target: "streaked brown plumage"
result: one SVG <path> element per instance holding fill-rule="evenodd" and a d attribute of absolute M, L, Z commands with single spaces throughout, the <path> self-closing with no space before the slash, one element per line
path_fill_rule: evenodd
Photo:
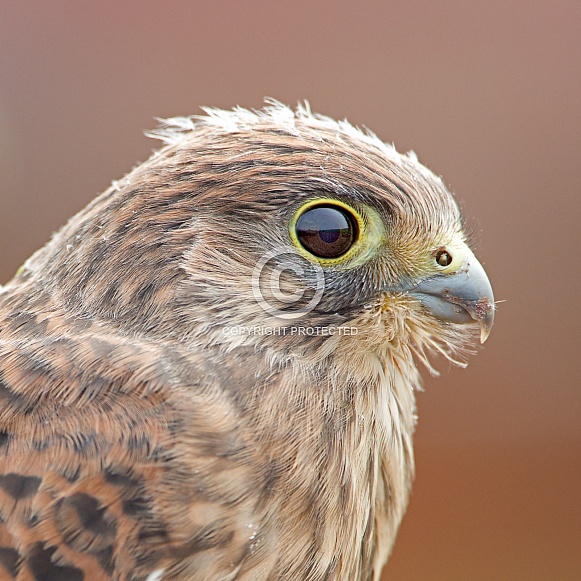
<path fill-rule="evenodd" d="M 275 102 L 260 112 L 209 110 L 207 117 L 170 120 L 159 133 L 167 145 L 86 207 L 30 259 L 0 294 L 0 578 L 20 580 L 173 580 L 378 579 L 406 507 L 413 471 L 414 389 L 420 384 L 413 355 L 423 361 L 434 349 L 453 360 L 474 337 L 468 322 L 479 322 L 485 339 L 492 323 L 493 297 L 482 269 L 463 241 L 460 211 L 442 183 L 411 155 L 401 156 L 374 136 L 300 109 L 295 113 Z M 293 237 L 293 220 L 315 199 L 314 205 L 352 213 L 353 250 L 334 261 L 314 259 Z M 324 289 L 315 306 L 289 318 L 273 316 L 256 298 L 256 265 L 269 250 L 275 263 L 283 253 L 295 268 L 278 273 L 282 292 L 304 291 L 312 297 L 316 271 L 324 274 Z M 328 332 L 337 327 L 355 329 L 350 335 Z M 328 329 L 312 334 L 297 329 Z"/>

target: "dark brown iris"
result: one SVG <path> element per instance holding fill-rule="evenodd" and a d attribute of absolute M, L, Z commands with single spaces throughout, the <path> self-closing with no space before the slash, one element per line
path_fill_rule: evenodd
<path fill-rule="evenodd" d="M 299 241 L 306 250 L 317 257 L 331 259 L 338 258 L 345 254 L 356 241 L 358 233 L 357 223 L 353 216 L 345 209 L 339 206 L 327 205 L 320 205 L 308 209 L 298 219 L 296 225 L 296 234 Z"/>

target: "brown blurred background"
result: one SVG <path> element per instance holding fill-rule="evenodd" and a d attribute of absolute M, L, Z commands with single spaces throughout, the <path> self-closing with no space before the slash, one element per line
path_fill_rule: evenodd
<path fill-rule="evenodd" d="M 152 118 L 197 113 L 199 105 L 260 107 L 265 94 L 293 105 L 306 97 L 316 111 L 367 126 L 402 150 L 413 148 L 425 164 L 442 175 L 458 196 L 476 236 L 477 253 L 486 266 L 500 304 L 492 337 L 467 370 L 451 369 L 440 361 L 441 379 L 426 378 L 426 392 L 419 394 L 420 421 L 416 439 L 417 475 L 412 500 L 384 578 L 398 580 L 581 580 L 581 399 L 580 308 L 581 3 L 574 1 L 395 2 L 265 1 L 40 1 L 1 2 L 0 8 L 0 283 L 6 282 L 21 263 L 79 208 L 157 147 L 141 133 L 157 124 Z"/>

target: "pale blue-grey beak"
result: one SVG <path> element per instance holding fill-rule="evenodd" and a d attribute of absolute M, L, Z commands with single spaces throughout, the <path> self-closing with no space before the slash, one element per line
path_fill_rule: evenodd
<path fill-rule="evenodd" d="M 456 256 L 461 260 L 459 265 L 423 280 L 407 291 L 415 297 L 436 317 L 449 322 L 464 324 L 477 322 L 480 326 L 481 332 L 481 343 L 485 342 L 489 335 L 494 321 L 494 297 L 491 285 L 483 267 L 466 245 Z"/>

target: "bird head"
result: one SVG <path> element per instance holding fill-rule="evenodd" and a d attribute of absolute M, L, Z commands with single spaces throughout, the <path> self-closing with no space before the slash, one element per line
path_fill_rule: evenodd
<path fill-rule="evenodd" d="M 467 245 L 457 204 L 440 179 L 418 162 L 414 154 L 401 155 L 372 134 L 310 112 L 305 105 L 294 112 L 275 102 L 259 111 L 207 109 L 204 117 L 170 119 L 155 133 L 166 145 L 73 217 L 0 292 L 3 332 L 2 396 L 6 403 L 5 440 L 10 441 L 7 466 L 20 466 L 19 454 L 34 455 L 32 477 L 7 474 L 25 482 L 48 477 L 97 495 L 62 493 L 68 502 L 85 495 L 106 516 L 123 490 L 139 489 L 139 498 L 154 499 L 119 517 L 131 541 L 115 538 L 121 555 L 132 552 L 135 538 L 141 550 L 168 557 L 166 577 L 243 578 L 378 579 L 404 512 L 413 475 L 412 436 L 416 421 L 414 389 L 420 380 L 413 355 L 426 363 L 434 350 L 454 361 L 470 343 L 475 327 L 485 340 L 493 323 L 493 292 L 483 269 Z M 73 559 L 88 549 L 84 541 L 70 550 Z M 71 531 L 89 531 L 75 516 Z M 45 481 L 35 499 L 48 493 Z"/>
<path fill-rule="evenodd" d="M 205 116 L 167 120 L 153 135 L 164 140 L 165 146 L 72 219 L 47 247 L 28 262 L 21 276 L 42 273 L 69 307 L 84 316 L 107 319 L 131 332 L 178 338 L 184 344 L 198 340 L 231 348 L 243 345 L 275 350 L 288 356 L 325 356 L 347 343 L 346 353 L 395 351 L 407 344 L 425 361 L 427 351 L 436 350 L 451 358 L 463 349 L 472 328 L 479 327 L 482 342 L 488 337 L 494 316 L 494 300 L 488 276 L 466 243 L 459 208 L 440 178 L 421 165 L 413 153 L 402 155 L 369 132 L 311 113 L 306 105 L 294 111 L 274 102 L 260 111 L 207 109 Z"/>

